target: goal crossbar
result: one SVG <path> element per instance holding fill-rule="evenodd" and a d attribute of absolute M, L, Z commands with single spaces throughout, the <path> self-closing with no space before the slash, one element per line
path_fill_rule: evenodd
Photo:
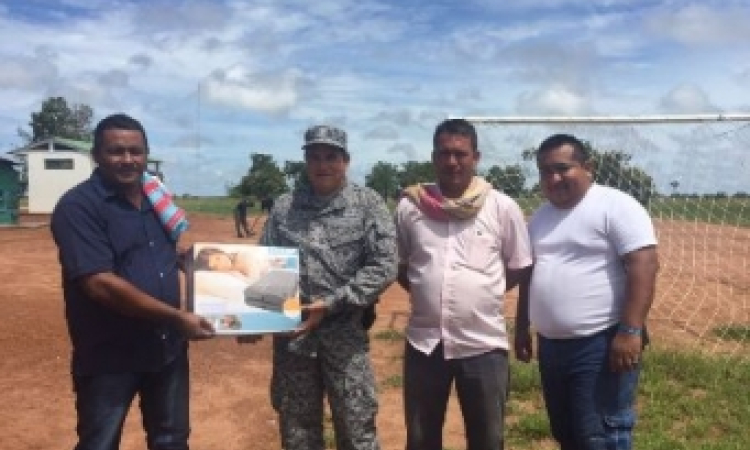
<path fill-rule="evenodd" d="M 476 124 L 546 124 L 552 123 L 559 124 L 615 124 L 622 123 L 643 124 L 676 123 L 719 122 L 750 122 L 750 114 L 744 113 L 732 113 L 730 114 L 652 115 L 632 116 L 552 116 L 548 117 L 536 116 L 467 116 L 462 118 Z"/>

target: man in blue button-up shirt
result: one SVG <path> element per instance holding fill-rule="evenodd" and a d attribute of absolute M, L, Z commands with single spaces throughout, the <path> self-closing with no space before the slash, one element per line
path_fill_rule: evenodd
<path fill-rule="evenodd" d="M 52 233 L 59 250 L 68 328 L 73 347 L 72 371 L 78 417 L 77 429 L 79 441 L 75 449 L 110 450 L 118 449 L 122 425 L 134 397 L 138 393 L 149 450 L 187 449 L 189 432 L 187 339 L 207 338 L 214 334 L 209 322 L 180 308 L 180 297 L 177 248 L 143 192 L 142 177 L 146 167 L 148 147 L 145 131 L 139 122 L 125 115 L 118 114 L 105 118 L 96 127 L 92 155 L 98 166 L 90 178 L 67 192 L 55 207 L 52 218 Z"/>

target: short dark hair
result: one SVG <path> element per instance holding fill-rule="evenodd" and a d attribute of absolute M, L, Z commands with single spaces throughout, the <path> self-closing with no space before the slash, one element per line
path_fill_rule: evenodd
<path fill-rule="evenodd" d="M 92 153 L 96 153 L 100 149 L 103 144 L 103 136 L 105 131 L 110 130 L 125 130 L 138 131 L 142 134 L 145 147 L 147 154 L 149 151 L 147 136 L 145 130 L 139 121 L 123 113 L 117 113 L 106 117 L 98 123 L 94 131 L 94 139 Z"/>
<path fill-rule="evenodd" d="M 437 150 L 438 142 L 438 138 L 440 134 L 444 133 L 469 137 L 472 149 L 476 152 L 478 149 L 478 140 L 475 128 L 470 122 L 464 119 L 447 119 L 440 123 L 436 128 L 433 137 L 433 151 Z"/>
<path fill-rule="evenodd" d="M 226 252 L 220 249 L 212 247 L 205 247 L 200 250 L 195 257 L 193 264 L 193 270 L 211 270 L 209 263 L 210 256 L 217 254 L 226 254 Z"/>
<path fill-rule="evenodd" d="M 564 145 L 570 145 L 573 149 L 573 158 L 580 163 L 588 162 L 591 156 L 588 146 L 574 136 L 569 134 L 554 134 L 543 141 L 539 146 L 536 152 L 536 158 L 538 162 L 543 155 Z"/>

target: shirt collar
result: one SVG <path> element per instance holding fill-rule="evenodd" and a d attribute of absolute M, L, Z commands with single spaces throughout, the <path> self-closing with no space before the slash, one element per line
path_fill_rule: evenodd
<path fill-rule="evenodd" d="M 350 185 L 348 181 L 345 181 L 341 189 L 334 194 L 329 196 L 323 197 L 315 195 L 311 187 L 306 185 L 299 188 L 297 197 L 300 202 L 300 206 L 306 209 L 309 209 L 323 211 L 346 208 L 349 203 L 347 194 L 350 189 Z"/>
<path fill-rule="evenodd" d="M 108 184 L 106 182 L 99 168 L 95 168 L 89 179 L 93 187 L 97 194 L 107 199 L 116 198 L 120 198 L 115 190 Z M 152 209 L 151 203 L 144 194 L 141 206 L 141 210 L 148 210 Z"/>

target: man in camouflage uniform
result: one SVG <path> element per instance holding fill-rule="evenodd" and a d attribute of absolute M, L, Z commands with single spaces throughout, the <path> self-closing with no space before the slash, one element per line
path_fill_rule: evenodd
<path fill-rule="evenodd" d="M 279 415 L 282 445 L 285 450 L 321 450 L 325 448 L 323 433 L 324 393 L 328 395 L 338 450 L 371 450 L 379 448 L 376 433 L 377 398 L 374 375 L 369 356 L 369 343 L 366 329 L 362 325 L 362 314 L 395 278 L 397 271 L 397 255 L 393 219 L 382 199 L 372 190 L 349 183 L 346 179 L 349 158 L 344 131 L 330 126 L 315 126 L 305 132 L 305 163 L 309 184 L 278 198 L 264 228 L 261 245 L 296 247 L 300 249 L 301 273 L 300 287 L 305 320 L 292 335 L 275 337 L 271 391 L 272 403 Z"/>

